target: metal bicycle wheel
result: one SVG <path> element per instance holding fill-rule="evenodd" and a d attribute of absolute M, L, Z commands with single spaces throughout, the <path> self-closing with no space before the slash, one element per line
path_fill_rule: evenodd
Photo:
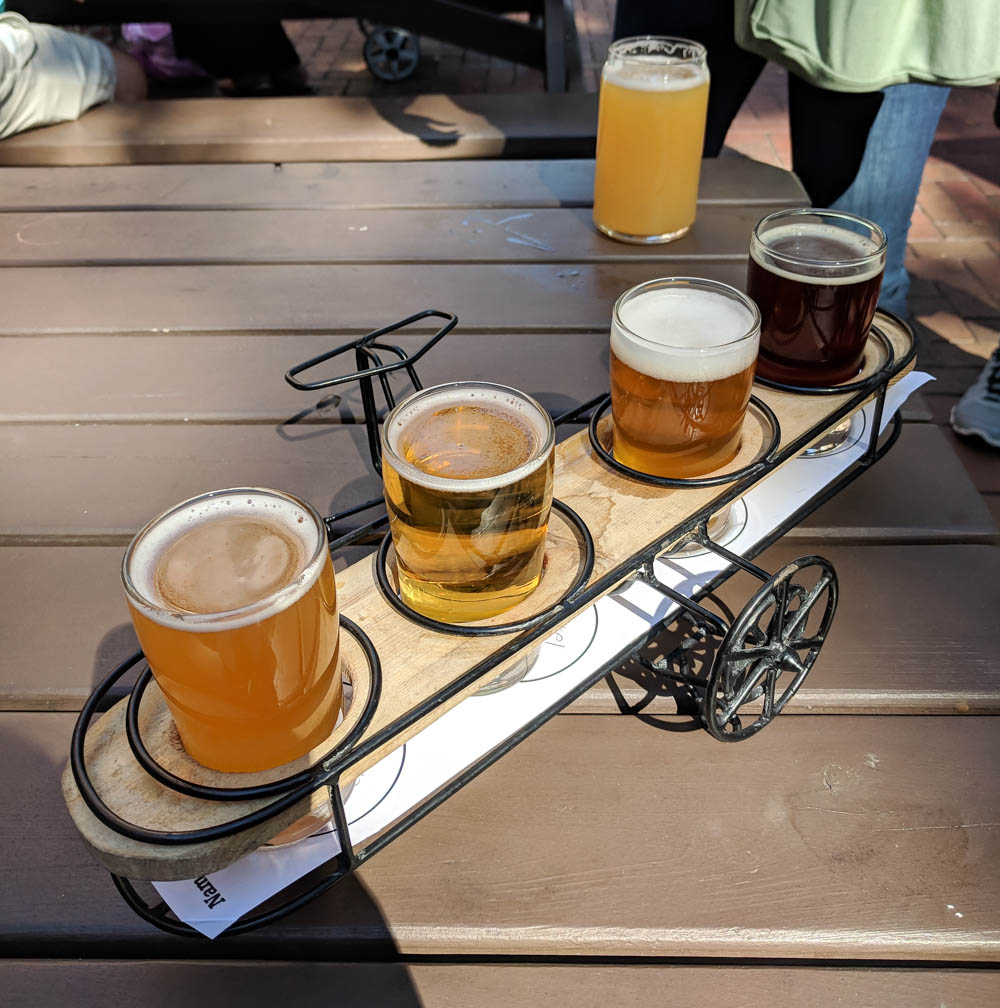
<path fill-rule="evenodd" d="M 397 82 L 410 78 L 415 72 L 420 62 L 420 49 L 418 37 L 407 30 L 399 27 L 379 24 L 371 25 L 360 24 L 365 35 L 363 47 L 363 57 L 370 73 L 379 80 L 390 82 Z"/>
<path fill-rule="evenodd" d="M 819 556 L 803 556 L 776 572 L 751 598 L 719 646 L 703 701 L 703 717 L 707 730 L 719 740 L 737 742 L 756 733 L 780 713 L 813 666 L 832 623 L 838 599 L 838 580 L 831 564 Z M 757 717 L 745 726 L 739 712 L 750 706 Z"/>

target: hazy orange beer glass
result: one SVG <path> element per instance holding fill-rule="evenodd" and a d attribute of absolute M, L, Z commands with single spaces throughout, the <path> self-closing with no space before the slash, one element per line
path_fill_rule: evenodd
<path fill-rule="evenodd" d="M 256 487 L 214 491 L 179 504 L 153 519 L 133 540 L 124 556 L 122 579 L 138 639 L 171 711 L 186 752 L 205 766 L 221 771 L 244 772 L 268 769 L 298 758 L 325 741 L 335 727 L 342 708 L 338 615 L 334 577 L 323 520 L 310 505 L 288 494 Z"/>
<path fill-rule="evenodd" d="M 705 48 L 696 42 L 675 38 L 648 36 L 620 40 L 611 45 L 602 73 L 595 169 L 594 221 L 599 230 L 613 238 L 633 243 L 663 243 L 685 235 L 694 221 L 705 128 L 709 82 Z"/>
<path fill-rule="evenodd" d="M 626 291 L 614 305 L 610 341 L 610 374 L 615 458 L 631 468 L 658 477 L 687 478 L 705 475 L 732 461 L 740 447 L 742 425 L 751 390 L 760 337 L 760 312 L 751 300 L 731 286 L 711 280 L 679 277 L 653 280 Z"/>

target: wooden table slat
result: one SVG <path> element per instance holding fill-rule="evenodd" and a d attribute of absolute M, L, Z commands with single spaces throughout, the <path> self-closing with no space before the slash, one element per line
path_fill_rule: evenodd
<path fill-rule="evenodd" d="M 676 734 L 630 718 L 558 717 L 320 900 L 267 930 L 217 941 L 213 956 L 270 958 L 278 948 L 295 948 L 296 957 L 330 960 L 407 955 L 561 955 L 985 961 L 1000 961 L 1000 780 L 995 771 L 1000 742 L 993 718 L 786 717 L 746 743 L 723 745 L 701 731 Z M 183 956 L 208 952 L 204 942 L 166 937 L 131 914 L 76 837 L 55 782 L 66 758 L 72 714 L 1 714 L 9 806 L 22 812 L 0 819 L 0 842 L 8 857 L 4 900 L 0 902 L 0 951 L 9 955 Z"/>
<path fill-rule="evenodd" d="M 461 321 L 455 336 L 475 330 L 536 332 L 607 331 L 614 300 L 629 287 L 659 275 L 661 268 L 640 263 L 550 264 L 403 265 L 289 265 L 85 267 L 19 267 L 0 270 L 0 300 L 4 304 L 0 335 L 189 333 L 368 332 L 431 306 L 456 313 Z M 671 263 L 671 275 L 697 275 L 742 287 L 746 270 L 744 262 L 691 259 Z"/>
<path fill-rule="evenodd" d="M 590 206 L 593 195 L 594 162 L 590 159 L 552 160 L 325 163 L 321 164 L 145 165 L 86 167 L 6 167 L 0 211 L 27 211 L 177 208 L 181 209 L 350 209 L 380 207 L 423 208 Z M 778 203 L 801 206 L 804 194 L 793 176 L 779 168 L 739 156 L 703 161 L 699 190 L 699 204 L 723 203 L 738 206 Z"/>
<path fill-rule="evenodd" d="M 729 260 L 745 262 L 751 231 L 760 218 L 785 204 L 747 207 L 710 205 L 700 208 L 696 228 L 678 241 L 647 250 L 608 239 L 595 230 L 590 209 L 393 209 L 323 210 L 313 209 L 192 211 L 188 210 L 14 213 L 0 214 L 0 266 L 67 266 L 268 263 L 421 263 L 532 262 L 585 263 L 631 261 L 672 274 L 675 262 Z"/>
<path fill-rule="evenodd" d="M 115 165 L 218 162 L 292 162 L 398 160 L 519 157 L 592 157 L 596 132 L 596 95 L 583 93 L 555 93 L 542 96 L 531 94 L 426 95 L 375 97 L 208 98 L 150 100 L 134 106 L 111 103 L 92 109 L 82 119 L 28 131 L 8 138 L 0 146 L 0 165 Z"/>
<path fill-rule="evenodd" d="M 371 467 L 364 427 L 358 424 L 205 424 L 193 423 L 159 424 L 11 424 L 0 426 L 0 462 L 10 482 L 0 500 L 0 543 L 124 543 L 153 515 L 178 501 L 207 490 L 230 486 L 275 486 L 300 495 L 327 515 L 381 495 L 381 482 Z M 937 428 L 927 425 L 907 425 L 899 442 L 886 458 L 788 535 L 795 539 L 834 541 L 993 541 L 997 536 L 988 510 Z M 561 441 L 580 427 L 561 430 Z"/>
<path fill-rule="evenodd" d="M 874 1004 L 904 1004 L 909 1008 L 979 1008 L 1000 1001 L 1000 971 L 994 970 L 785 968 L 649 965 L 523 965 L 414 963 L 231 962 L 201 961 L 166 962 L 114 960 L 81 962 L 72 960 L 40 961 L 10 960 L 0 966 L 0 974 L 10 1003 L 22 1008 L 49 1008 L 53 989 L 69 984 L 76 1008 L 104 1008 L 108 1003 L 141 1004 L 146 1008 L 174 1008 L 179 1003 L 199 1003 L 217 991 L 246 1008 L 267 1008 L 287 1000 L 302 1008 L 320 1008 L 334 1001 L 342 1008 L 369 1008 L 372 1004 L 408 1008 L 466 1008 L 470 1005 L 533 1008 L 543 1001 L 580 1008 L 641 1008 L 661 1002 L 667 990 L 672 1003 L 710 1004 L 733 1002 L 744 1008 L 810 1008 L 827 1002 L 833 992 L 842 1008 L 869 1008 Z"/>

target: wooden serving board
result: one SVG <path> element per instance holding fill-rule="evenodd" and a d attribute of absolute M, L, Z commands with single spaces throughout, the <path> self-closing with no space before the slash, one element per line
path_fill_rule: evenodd
<path fill-rule="evenodd" d="M 556 447 L 555 495 L 579 513 L 593 535 L 596 555 L 591 584 L 650 547 L 669 542 L 671 529 L 724 495 L 727 487 L 664 489 L 633 481 L 612 471 L 595 453 L 584 430 Z M 382 731 L 512 640 L 514 635 L 468 638 L 422 630 L 391 607 L 381 595 L 370 558 L 355 564 L 336 578 L 340 609 L 366 631 L 381 657 L 383 682 L 381 700 L 362 741 Z M 124 700 L 96 722 L 88 735 L 87 761 L 94 783 L 107 804 L 126 820 L 154 829 L 182 829 L 223 821 L 266 802 L 220 805 L 194 801 L 157 785 L 133 763 L 121 726 Z M 263 826 L 211 844 L 172 846 L 142 844 L 125 839 L 102 824 L 85 808 L 69 769 L 63 776 L 64 794 L 75 823 L 96 859 L 114 872 L 138 879 L 188 879 L 235 861 L 309 810 L 307 799 Z M 524 618 L 548 608 L 564 592 L 579 561 L 579 542 L 571 527 L 553 512 L 545 576 L 533 596 L 493 622 L 504 623 Z M 781 448 L 814 429 L 817 440 L 832 424 L 829 420 L 851 395 L 802 396 L 755 387 L 755 394 L 772 408 L 781 426 Z M 344 772 L 343 781 L 349 781 L 477 689 L 477 682 L 400 731 Z M 760 455 L 768 433 L 759 413 L 749 410 L 740 453 L 723 472 L 745 467 Z M 902 328 L 881 315 L 878 324 L 893 344 L 898 361 L 909 350 L 909 339 Z M 877 341 L 871 339 L 863 377 L 881 364 Z M 516 654 L 487 675 L 491 678 L 518 660 Z M 609 583 L 602 594 L 611 592 L 621 582 Z M 898 372 L 894 382 L 913 365 Z"/>

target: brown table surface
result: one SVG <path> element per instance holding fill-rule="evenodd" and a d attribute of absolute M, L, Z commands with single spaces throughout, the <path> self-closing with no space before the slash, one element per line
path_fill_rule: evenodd
<path fill-rule="evenodd" d="M 749 229 L 760 215 L 804 200 L 794 176 L 752 161 L 706 161 L 697 226 L 684 240 L 642 251 L 602 239 L 588 224 L 593 166 L 587 161 L 5 168 L 0 203 L 0 571 L 0 736 L 6 812 L 0 823 L 6 869 L 0 902 L 0 987 L 8 1004 L 50 1004 L 57 990 L 79 1003 L 174 1004 L 190 992 L 233 991 L 232 1003 L 360 1004 L 652 1004 L 671 996 L 693 1003 L 977 1005 L 1000 1002 L 1000 757 L 998 632 L 1000 551 L 989 513 L 919 401 L 906 406 L 903 436 L 889 456 L 764 554 L 763 566 L 819 551 L 837 565 L 843 598 L 831 638 L 793 706 L 760 736 L 740 745 L 717 744 L 632 665 L 596 688 L 325 896 L 272 928 L 211 943 L 167 937 L 132 915 L 79 843 L 58 789 L 75 714 L 95 681 L 135 647 L 117 579 L 123 544 L 148 517 L 182 497 L 223 485 L 275 485 L 305 496 L 327 514 L 376 494 L 354 392 L 320 398 L 292 391 L 281 378 L 287 366 L 429 305 L 457 312 L 460 327 L 421 364 L 423 382 L 478 376 L 519 386 L 559 410 L 607 389 L 607 330 L 612 300 L 628 286 L 657 275 L 702 275 L 742 285 Z M 749 586 L 735 577 L 719 593 L 722 604 L 740 609 Z"/>

